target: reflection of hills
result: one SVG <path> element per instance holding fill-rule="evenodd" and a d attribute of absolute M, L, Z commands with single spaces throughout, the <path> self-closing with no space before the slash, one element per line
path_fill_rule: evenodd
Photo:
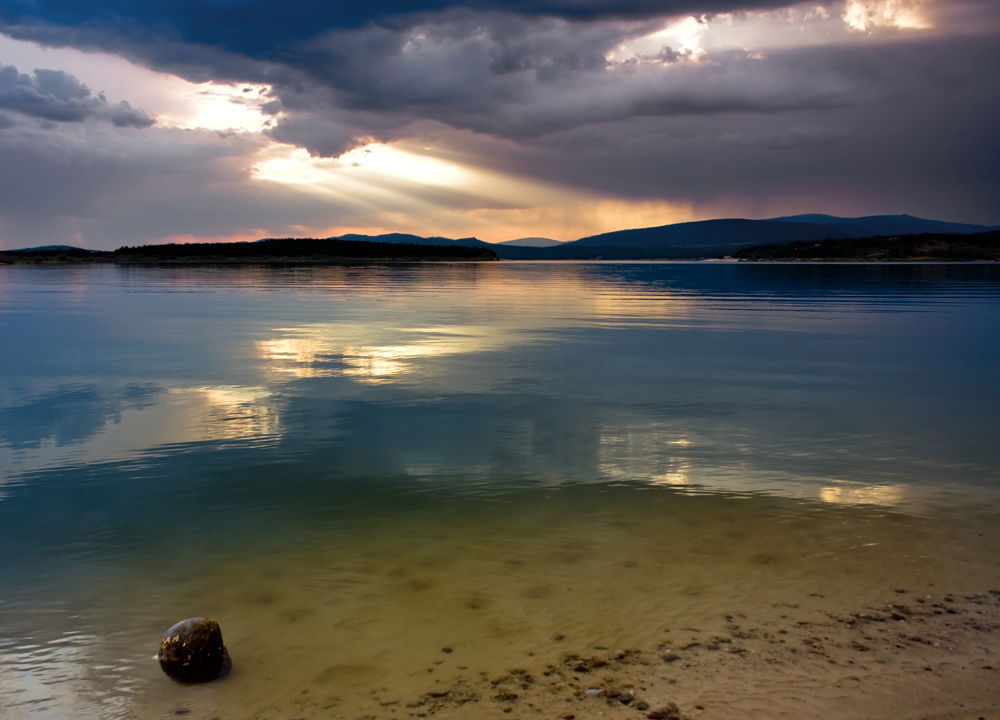
<path fill-rule="evenodd" d="M 957 295 L 971 289 L 982 292 L 995 288 L 1000 266 L 985 264 L 950 265 L 946 264 L 772 264 L 733 263 L 632 264 L 580 264 L 581 279 L 585 276 L 588 282 L 598 281 L 610 288 L 673 291 L 675 300 L 687 302 L 701 298 L 741 301 L 773 298 L 777 300 L 796 298 L 828 299 L 832 301 L 877 302 L 880 297 L 904 298 L 911 295 L 915 298 L 939 295 Z"/>
<path fill-rule="evenodd" d="M 787 296 L 845 298 L 850 294 L 875 297 L 914 294 L 953 294 L 977 286 L 979 293 L 994 286 L 1000 266 L 983 264 L 794 264 L 719 263 L 561 263 L 556 274 L 544 264 L 512 268 L 503 264 L 404 265 L 376 269 L 362 266 L 328 266 L 308 268 L 308 272 L 280 266 L 241 266 L 229 268 L 182 266 L 170 267 L 169 283 L 200 288 L 207 284 L 241 287 L 279 286 L 350 291 L 354 295 L 384 297 L 387 286 L 397 293 L 438 291 L 454 288 L 470 289 L 477 302 L 513 304 L 518 312 L 506 314 L 515 325 L 527 317 L 558 315 L 560 310 L 580 307 L 625 304 L 627 311 L 645 314 L 656 311 L 635 294 L 635 290 L 676 290 L 670 300 L 684 302 L 701 297 L 724 298 Z M 121 266 L 114 271 L 135 281 L 150 282 L 148 271 L 141 267 Z M 593 282 L 609 292 L 593 293 Z"/>

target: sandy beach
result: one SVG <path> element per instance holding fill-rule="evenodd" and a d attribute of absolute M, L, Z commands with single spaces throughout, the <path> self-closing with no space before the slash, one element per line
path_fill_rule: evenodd
<path fill-rule="evenodd" d="M 648 718 L 652 720 L 717 720 L 737 718 L 841 718 L 851 720 L 958 720 L 1000 718 L 1000 589 L 964 595 L 897 588 L 880 604 L 837 613 L 820 593 L 753 612 L 736 612 L 719 617 L 716 623 L 699 627 L 666 627 L 651 629 L 649 644 L 625 648 L 571 648 L 552 660 L 529 653 L 522 664 L 494 676 L 464 665 L 462 648 L 445 647 L 426 669 L 425 693 L 408 695 L 385 686 L 360 694 L 343 694 L 342 682 L 351 669 L 332 667 L 318 673 L 296 698 L 246 716 L 261 720 L 300 718 L 356 718 L 361 719 L 534 717 L 585 720 L 589 718 Z M 182 705 L 174 713 L 188 714 Z"/>

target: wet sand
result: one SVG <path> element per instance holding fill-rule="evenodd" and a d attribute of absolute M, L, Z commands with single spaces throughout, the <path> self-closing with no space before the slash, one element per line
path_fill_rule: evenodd
<path fill-rule="evenodd" d="M 337 572 L 318 563 L 331 549 L 303 558 L 280 556 L 258 565 L 256 579 L 246 567 L 205 573 L 227 590 L 218 607 L 227 616 L 235 673 L 214 687 L 180 688 L 152 672 L 136 706 L 143 719 L 175 715 L 222 720 L 383 720 L 489 718 L 704 720 L 831 717 L 851 720 L 1000 718 L 1000 574 L 994 553 L 1000 532 L 992 513 L 892 514 L 876 508 L 826 508 L 810 517 L 780 522 L 785 501 L 745 501 L 731 517 L 715 498 L 687 498 L 674 516 L 652 501 L 617 509 L 611 500 L 596 514 L 577 513 L 562 521 L 533 514 L 519 517 L 468 517 L 460 531 L 456 519 L 413 534 L 410 545 L 379 532 L 340 543 Z M 210 597 L 207 587 L 192 587 L 192 599 Z M 295 574 L 309 566 L 312 579 Z"/>
<path fill-rule="evenodd" d="M 901 512 L 881 507 L 807 503 L 778 498 L 654 493 L 624 488 L 571 488 L 483 504 L 457 499 L 378 516 L 372 512 L 341 528 L 322 523 L 247 537 L 212 555 L 169 553 L 146 547 L 104 575 L 82 574 L 52 612 L 25 603 L 0 613 L 0 691 L 12 718 L 262 720 L 461 718 L 708 718 L 996 718 L 1000 700 L 1000 525 L 991 504 Z M 218 619 L 234 665 L 229 677 L 201 686 L 180 686 L 163 675 L 152 658 L 164 630 L 182 618 L 202 615 Z"/>
<path fill-rule="evenodd" d="M 299 718 L 470 718 L 542 717 L 569 720 L 604 717 L 659 720 L 745 718 L 806 718 L 958 720 L 1000 717 L 1000 589 L 964 595 L 898 588 L 882 603 L 847 613 L 833 611 L 823 595 L 816 594 L 758 612 L 734 612 L 700 627 L 663 627 L 650 632 L 650 643 L 626 648 L 597 647 L 568 649 L 552 662 L 534 656 L 500 674 L 477 673 L 463 664 L 463 648 L 442 647 L 439 658 L 426 668 L 426 692 L 410 696 L 386 686 L 370 690 L 367 697 L 340 695 L 336 677 L 349 669 L 329 668 L 290 701 L 239 716 L 258 719 Z"/>

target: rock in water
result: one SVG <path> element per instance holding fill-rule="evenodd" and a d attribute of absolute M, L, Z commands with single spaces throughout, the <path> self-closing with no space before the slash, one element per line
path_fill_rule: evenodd
<path fill-rule="evenodd" d="M 212 618 L 191 618 L 179 622 L 169 628 L 162 639 L 157 658 L 163 671 L 170 677 L 178 682 L 193 683 L 209 682 L 226 673 L 232 665 L 223 642 L 220 625 Z"/>

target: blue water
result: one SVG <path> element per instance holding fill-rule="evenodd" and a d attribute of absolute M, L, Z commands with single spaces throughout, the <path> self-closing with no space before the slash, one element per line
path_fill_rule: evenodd
<path fill-rule="evenodd" d="M 172 707 L 171 685 L 148 660 L 163 629 L 185 615 L 214 614 L 248 657 L 282 656 L 265 693 L 250 671 L 200 699 L 201 709 L 228 717 L 248 701 L 258 710 L 293 694 L 337 632 L 353 634 L 355 649 L 339 659 L 385 678 L 381 660 L 392 642 L 396 667 L 422 663 L 419 648 L 453 634 L 500 658 L 543 646 L 553 627 L 585 628 L 589 638 L 629 637 L 617 610 L 642 619 L 669 592 L 651 578 L 673 573 L 677 615 L 739 598 L 748 603 L 845 576 L 870 589 L 950 572 L 972 586 L 998 578 L 996 516 L 1000 485 L 1000 267 L 993 265 L 784 265 L 717 263 L 494 263 L 356 267 L 0 267 L 0 628 L 0 702 L 32 717 L 158 717 Z M 581 600 L 578 583 L 615 588 L 636 565 L 649 569 L 644 585 Z M 456 624 L 449 603 L 496 616 Z"/>

